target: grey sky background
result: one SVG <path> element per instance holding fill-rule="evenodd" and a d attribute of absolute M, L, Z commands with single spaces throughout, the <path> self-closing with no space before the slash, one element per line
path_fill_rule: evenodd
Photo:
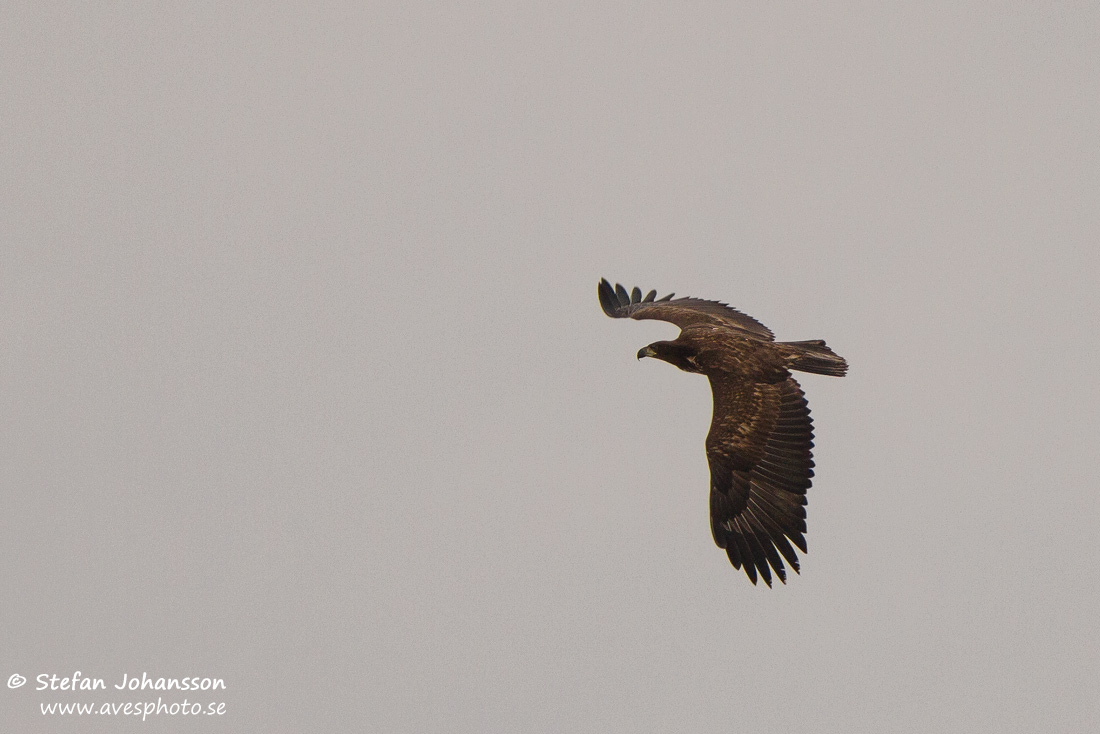
<path fill-rule="evenodd" d="M 0 269 L 0 546 L 3 550 L 0 679 L 21 672 L 32 683 L 0 694 L 0 718 L 19 731 L 737 732 L 1084 732 L 1100 726 L 1097 325 L 1100 318 L 1100 12 L 1093 3 L 750 4 L 732 3 L 323 3 L 270 5 L 7 2 L 0 11 L 2 214 Z M 803 573 L 779 589 L 753 588 L 710 539 L 704 440 L 711 413 L 707 381 L 634 356 L 640 346 L 677 333 L 670 324 L 611 321 L 598 308 L 598 278 L 728 302 L 763 321 L 782 339 L 823 338 L 852 365 L 845 380 L 804 376 L 818 442 Z M 77 671 L 115 683 L 123 675 L 224 677 L 227 714 L 219 719 L 43 718 L 39 702 L 148 700 L 148 694 L 34 692 L 34 675 Z"/>

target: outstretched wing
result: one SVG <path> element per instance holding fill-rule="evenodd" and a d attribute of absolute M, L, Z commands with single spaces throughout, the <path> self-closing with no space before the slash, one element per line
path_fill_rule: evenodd
<path fill-rule="evenodd" d="M 733 566 L 743 569 L 755 585 L 758 573 L 771 587 L 771 568 L 785 584 L 784 558 L 797 573 L 800 566 L 791 542 L 805 554 L 806 494 L 813 475 L 812 442 L 812 420 L 800 386 L 792 377 L 775 384 L 755 383 L 731 376 L 711 379 L 715 411 L 706 444 L 711 476 L 710 508 L 712 532 L 717 545 L 725 549 Z"/>
<path fill-rule="evenodd" d="M 606 279 L 601 279 L 598 288 L 599 299 L 605 314 L 615 318 L 654 319 L 670 322 L 681 328 L 698 324 L 707 324 L 723 326 L 749 334 L 756 338 L 770 341 L 774 339 L 773 333 L 765 326 L 751 317 L 721 302 L 690 298 L 672 299 L 673 293 L 656 300 L 656 290 L 651 291 L 643 298 L 641 291 L 637 286 L 629 294 L 623 286 L 618 284 L 613 288 Z"/>

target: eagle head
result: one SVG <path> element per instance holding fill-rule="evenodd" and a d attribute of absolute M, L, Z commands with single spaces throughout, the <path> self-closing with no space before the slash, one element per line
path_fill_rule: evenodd
<path fill-rule="evenodd" d="M 697 351 L 695 347 L 675 341 L 658 341 L 646 346 L 639 350 L 636 357 L 640 360 L 645 357 L 650 357 L 662 360 L 674 365 L 685 371 L 696 373 L 700 374 L 701 370 L 696 360 Z"/>

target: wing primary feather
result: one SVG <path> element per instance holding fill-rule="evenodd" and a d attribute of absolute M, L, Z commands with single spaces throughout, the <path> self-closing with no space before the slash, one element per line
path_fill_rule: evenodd
<path fill-rule="evenodd" d="M 757 573 L 762 577 L 767 585 L 771 588 L 771 577 L 770 572 L 763 560 L 763 549 L 759 547 L 755 534 L 749 526 L 747 519 L 741 514 L 736 519 L 740 537 L 749 549 L 748 559 L 745 565 L 746 570 L 752 569 L 750 577 L 755 585 Z"/>
<path fill-rule="evenodd" d="M 761 524 L 768 531 L 772 541 L 780 553 L 796 573 L 800 573 L 800 564 L 797 556 L 787 540 L 784 531 L 778 522 L 768 511 L 765 506 L 757 503 L 755 496 L 750 501 L 750 505 L 754 510 L 754 515 L 761 520 Z"/>
<path fill-rule="evenodd" d="M 615 289 L 615 293 L 619 301 L 620 306 L 626 306 L 630 304 L 630 298 L 628 293 L 624 287 L 620 284 L 616 284 Z"/>
<path fill-rule="evenodd" d="M 742 568 L 742 563 L 735 543 L 727 542 L 726 549 L 727 555 L 732 565 L 739 570 Z"/>
<path fill-rule="evenodd" d="M 753 551 L 755 564 L 760 575 L 770 589 L 773 584 L 768 562 L 769 550 L 774 553 L 770 546 L 770 542 L 766 537 L 762 537 L 755 527 L 747 511 L 739 517 L 739 523 L 743 527 L 750 545 Z"/>
<path fill-rule="evenodd" d="M 779 535 L 772 538 L 779 551 L 787 561 L 795 573 L 800 573 L 800 566 L 798 557 L 784 535 Z"/>
<path fill-rule="evenodd" d="M 749 516 L 754 520 L 759 529 L 757 533 L 758 542 L 763 548 L 766 560 L 771 566 L 776 575 L 782 583 L 786 584 L 786 574 L 784 565 L 773 543 L 772 534 L 761 521 L 750 505 L 746 511 Z"/>
<path fill-rule="evenodd" d="M 760 524 L 767 530 L 773 544 L 778 548 L 780 553 L 790 564 L 795 573 L 799 573 L 799 557 L 794 551 L 783 532 L 783 528 L 779 524 L 768 512 L 764 506 L 756 503 L 756 497 L 752 497 L 748 504 L 757 512 L 753 512 L 758 518 L 762 518 Z"/>
<path fill-rule="evenodd" d="M 607 316 L 618 317 L 617 311 L 619 304 L 611 284 L 605 279 L 601 279 L 598 289 L 598 293 L 601 306 Z"/>
<path fill-rule="evenodd" d="M 737 518 L 733 518 L 730 522 L 731 537 L 737 546 L 738 554 L 742 562 L 743 570 L 755 586 L 757 583 L 757 577 L 754 563 L 752 558 L 752 554 L 747 541 L 739 527 L 734 527 L 737 523 Z"/>
<path fill-rule="evenodd" d="M 787 536 L 803 554 L 808 553 L 806 541 L 804 536 L 802 533 L 806 531 L 803 528 L 802 532 L 794 532 L 793 534 L 789 530 L 786 534 Z"/>
<path fill-rule="evenodd" d="M 658 301 L 668 301 L 672 299 L 675 294 L 671 293 L 659 299 L 655 299 Z"/>
<path fill-rule="evenodd" d="M 649 302 L 653 301 L 656 295 L 657 291 L 652 289 L 642 300 L 643 303 Z"/>
<path fill-rule="evenodd" d="M 642 294 L 640 288 L 635 286 L 631 293 L 631 303 L 633 304 L 640 303 Z"/>

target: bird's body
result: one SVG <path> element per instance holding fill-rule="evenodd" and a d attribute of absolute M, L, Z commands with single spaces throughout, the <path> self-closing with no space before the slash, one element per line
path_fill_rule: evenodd
<path fill-rule="evenodd" d="M 773 333 L 754 319 L 720 302 L 689 298 L 655 300 L 653 290 L 644 299 L 637 287 L 631 293 L 602 279 L 597 290 L 603 311 L 614 318 L 659 319 L 682 327 L 677 340 L 656 342 L 638 351 L 638 358 L 655 357 L 687 371 L 708 376 L 715 404 L 706 449 L 711 472 L 710 512 L 713 537 L 735 567 L 743 569 L 755 585 L 758 575 L 771 585 L 771 568 L 785 582 L 784 558 L 797 573 L 800 567 L 791 542 L 805 554 L 805 496 L 813 475 L 811 418 L 801 389 L 790 369 L 842 377 L 848 364 L 820 341 L 775 342 Z"/>

